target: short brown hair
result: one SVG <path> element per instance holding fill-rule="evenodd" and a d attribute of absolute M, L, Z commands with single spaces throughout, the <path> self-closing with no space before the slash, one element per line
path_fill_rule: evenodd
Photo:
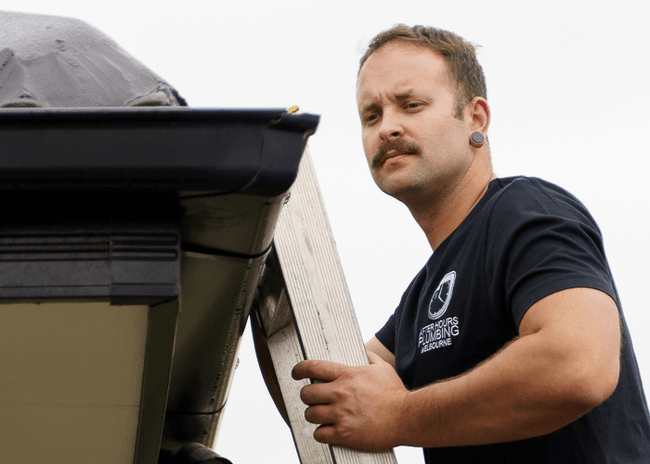
<path fill-rule="evenodd" d="M 477 96 L 487 99 L 487 91 L 483 71 L 476 57 L 476 47 L 459 36 L 451 32 L 431 27 L 419 26 L 410 27 L 402 23 L 380 33 L 371 40 L 367 50 L 360 60 L 359 73 L 370 55 L 388 42 L 397 41 L 424 47 L 434 50 L 442 54 L 448 65 L 450 81 L 456 83 L 456 117 L 462 117 L 462 110 L 467 103 Z"/>

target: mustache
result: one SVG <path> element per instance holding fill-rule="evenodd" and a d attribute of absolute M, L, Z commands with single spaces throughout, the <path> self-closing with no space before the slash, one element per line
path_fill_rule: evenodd
<path fill-rule="evenodd" d="M 387 156 L 387 153 L 391 151 L 397 151 L 414 154 L 420 154 L 422 150 L 421 146 L 417 142 L 401 139 L 394 139 L 382 143 L 378 148 L 375 153 L 372 160 L 372 167 L 375 168 L 384 162 Z"/>

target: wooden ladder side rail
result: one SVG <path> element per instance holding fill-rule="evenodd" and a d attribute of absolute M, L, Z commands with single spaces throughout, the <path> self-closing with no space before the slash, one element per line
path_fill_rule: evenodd
<path fill-rule="evenodd" d="M 288 201 L 282 210 L 274 237 L 274 250 L 268 259 L 255 304 L 258 317 L 261 323 L 300 460 L 304 464 L 397 464 L 393 452 L 366 452 L 318 443 L 313 437 L 315 426 L 306 422 L 304 418 L 305 406 L 299 398 L 300 389 L 309 381 L 298 382 L 291 378 L 292 367 L 303 359 L 327 360 L 350 365 L 367 365 L 368 360 L 350 297 L 310 156 L 306 149 Z"/>

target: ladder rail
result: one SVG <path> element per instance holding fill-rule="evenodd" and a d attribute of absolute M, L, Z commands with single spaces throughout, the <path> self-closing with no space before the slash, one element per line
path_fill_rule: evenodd
<path fill-rule="evenodd" d="M 368 361 L 335 243 L 308 149 L 306 149 L 289 200 L 282 210 L 274 237 L 274 251 L 267 262 L 255 305 L 282 397 L 300 460 L 305 464 L 397 464 L 393 451 L 367 452 L 318 443 L 312 436 L 316 426 L 305 421 L 304 416 L 305 406 L 299 398 L 300 389 L 310 381 L 296 381 L 291 378 L 291 368 L 304 359 L 326 360 L 354 366 L 368 365 Z"/>

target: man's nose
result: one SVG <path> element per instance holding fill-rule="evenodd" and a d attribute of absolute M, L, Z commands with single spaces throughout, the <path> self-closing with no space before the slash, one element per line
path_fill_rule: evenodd
<path fill-rule="evenodd" d="M 400 137 L 403 135 L 404 130 L 399 117 L 390 111 L 385 111 L 382 117 L 379 135 L 382 140 L 388 140 Z"/>

